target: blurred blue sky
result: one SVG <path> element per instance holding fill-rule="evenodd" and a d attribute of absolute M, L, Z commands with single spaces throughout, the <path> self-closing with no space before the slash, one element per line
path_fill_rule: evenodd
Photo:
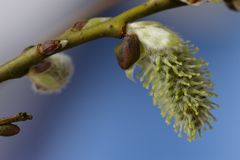
<path fill-rule="evenodd" d="M 158 20 L 176 31 L 185 39 L 191 41 L 201 49 L 198 55 L 209 62 L 209 67 L 213 74 L 212 80 L 215 84 L 215 92 L 220 95 L 216 100 L 222 107 L 214 112 L 218 120 L 214 125 L 214 129 L 203 134 L 203 139 L 189 143 L 186 139 L 178 137 L 173 130 L 172 126 L 167 126 L 157 107 L 153 106 L 152 99 L 140 83 L 134 83 L 128 80 L 118 66 L 113 52 L 114 46 L 120 41 L 109 38 L 96 40 L 67 51 L 73 58 L 75 65 L 75 74 L 70 84 L 61 95 L 41 96 L 27 92 L 26 97 L 32 98 L 24 104 L 33 108 L 21 106 L 16 111 L 26 110 L 34 113 L 34 121 L 21 125 L 23 132 L 16 137 L 8 138 L 0 138 L 0 160 L 7 160 L 131 160 L 157 160 L 161 159 L 174 160 L 178 159 L 191 160 L 201 160 L 205 159 L 220 160 L 240 160 L 240 126 L 236 123 L 240 122 L 239 94 L 240 88 L 240 75 L 239 71 L 240 65 L 240 14 L 230 11 L 222 5 L 213 5 L 207 4 L 197 8 L 187 7 L 171 10 L 145 18 L 149 20 Z M 118 5 L 122 7 L 114 7 L 98 16 L 113 16 L 134 5 L 130 3 Z M 26 86 L 25 90 L 30 90 L 29 83 L 25 78 L 21 83 Z"/>

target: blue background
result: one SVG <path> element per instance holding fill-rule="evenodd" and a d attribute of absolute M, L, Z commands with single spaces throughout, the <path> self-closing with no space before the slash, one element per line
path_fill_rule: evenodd
<path fill-rule="evenodd" d="M 81 160 L 157 160 L 161 159 L 174 160 L 178 159 L 191 160 L 211 159 L 216 160 L 240 160 L 240 128 L 238 122 L 240 122 L 239 94 L 240 88 L 240 15 L 227 9 L 224 5 L 213 5 L 207 4 L 197 8 L 185 7 L 167 11 L 145 18 L 149 20 L 158 20 L 176 31 L 186 40 L 190 40 L 200 48 L 199 55 L 209 62 L 209 67 L 213 74 L 212 79 L 215 84 L 215 92 L 220 95 L 215 101 L 220 104 L 221 108 L 213 112 L 219 121 L 214 123 L 214 129 L 203 134 L 203 139 L 190 143 L 184 138 L 178 138 L 171 126 L 167 126 L 157 107 L 153 106 L 152 99 L 140 83 L 133 83 L 126 78 L 123 71 L 119 68 L 113 52 L 114 46 L 119 43 L 119 40 L 108 38 L 96 40 L 67 51 L 73 58 L 75 65 L 75 74 L 70 84 L 62 94 L 43 96 L 27 93 L 30 101 L 25 104 L 33 108 L 26 107 L 26 110 L 34 114 L 34 121 L 22 124 L 23 132 L 16 137 L 6 138 L 0 138 L 1 144 L 6 144 L 4 153 L 0 153 L 0 160 Z M 103 13 L 98 16 L 113 16 L 134 5 L 132 2 L 128 4 L 122 4 Z M 25 90 L 30 90 L 28 81 L 24 79 L 21 84 L 28 84 Z M 41 111 L 35 111 L 39 106 Z"/>

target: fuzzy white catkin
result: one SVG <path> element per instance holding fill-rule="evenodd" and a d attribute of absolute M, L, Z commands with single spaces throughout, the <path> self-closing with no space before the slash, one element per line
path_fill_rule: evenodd
<path fill-rule="evenodd" d="M 35 71 L 34 67 L 31 68 L 28 74 L 28 78 L 31 80 L 33 89 L 38 93 L 43 94 L 59 93 L 66 85 L 69 81 L 72 76 L 73 72 L 73 63 L 70 56 L 67 55 L 63 53 L 58 53 L 50 57 L 43 61 L 50 63 L 50 67 L 49 67 L 45 70 L 41 72 L 40 73 Z M 39 64 L 39 66 L 34 66 L 41 69 L 41 67 L 46 67 L 43 65 Z"/>

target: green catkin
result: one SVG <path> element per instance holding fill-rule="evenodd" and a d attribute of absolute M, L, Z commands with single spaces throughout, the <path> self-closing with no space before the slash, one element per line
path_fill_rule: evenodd
<path fill-rule="evenodd" d="M 193 45 L 188 42 L 184 42 L 178 35 L 169 29 L 157 22 L 137 22 L 128 25 L 127 32 L 129 34 L 137 34 L 141 44 L 141 57 L 135 64 L 133 67 L 126 71 L 127 76 L 133 79 L 134 69 L 138 66 L 141 70 L 137 73 L 138 77 L 143 84 L 144 88 L 149 89 L 150 93 L 153 97 L 153 103 L 161 109 L 161 115 L 166 119 L 166 123 L 170 125 L 173 120 L 173 126 L 179 137 L 181 137 L 183 131 L 186 135 L 188 140 L 191 141 L 201 137 L 201 131 L 208 128 L 212 128 L 211 124 L 216 118 L 209 112 L 218 106 L 209 99 L 217 94 L 212 93 L 213 87 L 212 89 L 213 84 L 209 78 L 210 76 L 208 69 L 206 68 L 207 63 L 201 59 L 194 58 L 194 55 L 198 49 L 193 48 Z"/>

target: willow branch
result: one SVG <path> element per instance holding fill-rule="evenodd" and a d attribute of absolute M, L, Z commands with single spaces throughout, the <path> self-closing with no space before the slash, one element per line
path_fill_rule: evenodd
<path fill-rule="evenodd" d="M 30 120 L 32 120 L 32 115 L 30 115 L 25 112 L 21 112 L 17 114 L 17 115 L 9 117 L 1 118 L 0 119 L 0 125 L 4 125 L 9 124 L 16 122 Z"/>
<path fill-rule="evenodd" d="M 154 13 L 173 8 L 182 6 L 185 4 L 177 0 L 149 0 L 142 4 L 124 12 L 121 14 L 97 25 L 89 27 L 85 29 L 76 29 L 71 28 L 66 31 L 61 35 L 56 38 L 50 42 L 41 43 L 34 46 L 29 47 L 23 50 L 23 51 L 19 56 L 12 60 L 0 66 L 0 82 L 12 79 L 19 78 L 27 74 L 29 70 L 29 68 L 39 63 L 46 58 L 54 54 L 59 52 L 76 46 L 92 40 L 98 39 L 104 37 L 110 37 L 121 38 L 125 34 L 125 30 L 127 23 L 134 21 L 141 18 L 145 17 Z M 55 43 L 56 48 L 52 48 L 54 45 L 51 44 L 50 51 L 48 47 L 49 43 Z"/>

